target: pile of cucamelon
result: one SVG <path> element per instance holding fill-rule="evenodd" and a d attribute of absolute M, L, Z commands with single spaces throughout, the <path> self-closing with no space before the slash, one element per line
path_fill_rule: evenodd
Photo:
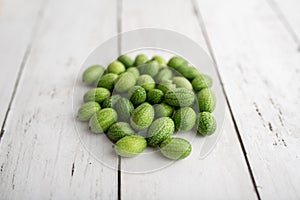
<path fill-rule="evenodd" d="M 178 56 L 174 56 L 167 62 L 161 56 L 155 56 L 150 60 L 144 53 L 136 56 L 135 61 L 127 55 L 122 55 L 115 61 L 108 65 L 107 69 L 97 64 L 86 69 L 83 74 L 83 82 L 89 85 L 96 87 L 88 91 L 84 94 L 84 103 L 78 111 L 78 119 L 81 121 L 89 121 L 89 126 L 91 131 L 96 134 L 104 133 L 114 144 L 115 153 L 123 157 L 132 157 L 141 153 L 147 146 L 154 147 L 158 147 L 163 155 L 168 158 L 173 160 L 177 160 L 185 158 L 190 155 L 192 147 L 190 143 L 185 139 L 171 136 L 176 132 L 186 132 L 192 130 L 196 131 L 200 135 L 204 136 L 213 134 L 216 129 L 216 121 L 212 113 L 216 105 L 216 99 L 214 94 L 211 90 L 212 80 L 208 75 L 201 74 L 195 67 L 190 66 L 186 60 Z"/>

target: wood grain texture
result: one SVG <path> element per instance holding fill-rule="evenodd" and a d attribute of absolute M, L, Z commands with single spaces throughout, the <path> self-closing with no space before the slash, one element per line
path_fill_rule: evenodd
<path fill-rule="evenodd" d="M 176 162 L 167 167 L 151 173 L 138 174 L 134 174 L 123 172 L 121 189 L 122 199 L 180 199 L 184 198 L 193 199 L 255 199 L 256 196 L 237 136 L 227 110 L 222 135 L 217 145 L 211 154 L 205 160 L 199 160 L 199 155 L 201 142 L 193 144 L 193 152 L 191 156 L 185 160 Z M 177 0 L 167 1 L 142 1 L 124 0 L 122 5 L 123 9 L 122 16 L 122 31 L 130 30 L 139 28 L 150 27 L 170 29 L 184 34 L 193 39 L 202 46 L 206 48 L 204 39 L 194 11 L 193 6 L 190 1 Z M 152 163 L 164 158 L 154 154 L 152 161 L 143 159 L 143 156 L 137 157 L 131 160 L 126 159 L 122 159 L 122 169 L 130 169 L 130 166 L 135 167 L 132 163 L 138 164 L 151 162 Z"/>
<path fill-rule="evenodd" d="M 294 0 L 267 0 L 267 1 L 269 5 L 273 10 L 275 12 L 277 16 L 280 20 L 282 24 L 289 33 L 290 37 L 295 41 L 298 46 L 297 50 L 300 52 L 300 7 L 300 1 Z"/>
<path fill-rule="evenodd" d="M 300 199 L 300 175 L 298 171 L 300 164 L 300 154 L 299 147 L 300 141 L 299 111 L 300 83 L 299 75 L 300 67 L 300 55 L 297 51 L 297 45 L 276 14 L 265 1 L 248 1 L 232 0 L 228 1 L 212 0 L 198 0 L 199 5 L 208 33 L 212 49 L 215 55 L 234 116 L 249 158 L 260 195 L 262 199 Z"/>
<path fill-rule="evenodd" d="M 97 44 L 117 32 L 116 19 L 116 1 L 104 0 L 75 0 L 52 0 L 47 2 L 45 9 L 41 16 L 41 24 L 33 41 L 31 52 L 25 66 L 23 75 L 5 127 L 5 133 L 2 139 L 0 149 L 0 199 L 117 199 L 117 171 L 103 166 L 90 155 L 80 142 L 74 126 L 72 108 L 73 85 L 77 74 L 80 69 L 82 61 Z M 99 146 L 100 157 L 117 166 L 117 159 L 106 152 L 111 150 L 111 145 L 105 136 L 96 138 L 104 144 Z M 78 104 L 82 103 L 82 99 L 76 99 L 74 108 L 77 109 Z M 91 134 L 87 130 L 85 134 Z M 104 18 L 102 13 L 106 13 Z"/>
<path fill-rule="evenodd" d="M 16 81 L 17 81 L 21 72 L 21 67 L 26 59 L 27 59 L 28 51 L 30 51 L 30 44 L 34 35 L 34 33 L 38 24 L 38 16 L 44 1 L 36 0 L 2 0 L 0 3 L 0 25 L 1 29 L 0 34 L 0 53 L 1 57 L 0 62 L 1 69 L 0 78 L 1 93 L 0 102 L 0 121 L 1 126 L 6 116 L 6 113 L 10 103 L 14 89 Z"/>

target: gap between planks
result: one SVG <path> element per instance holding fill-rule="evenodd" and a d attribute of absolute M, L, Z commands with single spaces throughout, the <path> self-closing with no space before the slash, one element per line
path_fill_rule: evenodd
<path fill-rule="evenodd" d="M 41 23 L 43 14 L 46 7 L 47 1 L 48 0 L 44 0 L 42 3 L 37 15 L 34 26 L 33 26 L 30 38 L 23 57 L 22 60 L 13 89 L 11 97 L 5 114 L 1 128 L 0 137 L 0 143 L 1 145 L 1 140 L 5 132 L 5 127 L 10 111 L 16 95 L 20 82 L 22 76 L 28 59 L 32 48 L 32 45 L 33 43 L 38 30 Z"/>
<path fill-rule="evenodd" d="M 121 0 L 117 0 L 117 20 L 117 31 L 118 37 L 117 35 L 118 41 L 117 40 L 118 46 L 118 52 L 119 56 L 121 54 L 122 42 L 122 35 L 121 37 L 122 29 L 122 11 L 123 11 L 122 7 L 123 1 Z M 121 160 L 122 160 L 120 156 L 119 155 L 117 161 L 118 166 L 117 179 L 117 199 L 120 200 L 122 199 L 122 195 L 121 191 L 122 185 L 122 173 L 121 168 L 122 170 L 121 164 Z"/>
<path fill-rule="evenodd" d="M 281 9 L 277 3 L 273 0 L 266 0 L 267 3 L 278 18 L 281 23 L 284 27 L 288 33 L 296 43 L 297 45 L 297 51 L 299 51 L 300 53 L 300 39 L 297 34 L 293 27 L 292 26 L 289 22 Z"/>
<path fill-rule="evenodd" d="M 214 66 L 221 84 L 222 90 L 225 97 L 226 103 L 229 109 L 230 114 L 235 130 L 237 134 L 238 138 L 244 157 L 245 161 L 247 165 L 248 171 L 250 175 L 258 200 L 262 199 L 261 198 L 258 189 L 256 181 L 254 177 L 254 176 L 245 147 L 242 140 L 241 135 L 239 130 L 229 101 L 227 95 L 226 91 L 224 87 L 223 83 L 218 66 L 209 37 L 207 32 L 206 27 L 196 0 L 191 0 L 191 2 L 193 6 L 194 12 L 199 24 L 199 26 L 201 30 L 206 44 L 210 55 L 211 56 L 214 63 Z"/>

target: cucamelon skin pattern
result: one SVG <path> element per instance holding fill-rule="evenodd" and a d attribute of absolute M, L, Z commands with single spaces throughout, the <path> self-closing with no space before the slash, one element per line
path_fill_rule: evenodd
<path fill-rule="evenodd" d="M 114 108 L 114 106 L 121 97 L 120 95 L 112 95 L 112 96 L 105 99 L 102 103 L 102 107 L 105 108 Z"/>
<path fill-rule="evenodd" d="M 190 80 L 192 80 L 199 75 L 200 75 L 200 73 L 196 68 L 191 66 L 186 66 L 188 67 L 185 67 L 177 69 L 177 70 L 181 75 Z"/>
<path fill-rule="evenodd" d="M 161 153 L 166 157 L 173 160 L 180 160 L 185 158 L 189 156 L 191 152 L 192 148 L 191 144 L 186 140 L 181 138 L 168 138 L 161 143 L 160 148 Z"/>
<path fill-rule="evenodd" d="M 175 111 L 173 118 L 175 126 L 175 129 L 179 131 L 187 131 L 191 130 L 194 126 L 196 121 L 196 114 L 194 110 L 192 108 L 188 107 L 183 107 L 185 108 L 181 108 Z"/>
<path fill-rule="evenodd" d="M 176 88 L 176 85 L 172 83 L 172 80 L 164 80 L 158 84 L 156 88 L 161 90 L 161 92 L 162 90 L 164 94 L 170 90 L 172 90 Z"/>
<path fill-rule="evenodd" d="M 116 142 L 120 139 L 126 136 L 130 135 L 134 135 L 135 133 L 135 132 L 128 123 L 124 122 L 118 122 L 110 126 L 110 128 L 108 130 L 107 136 L 111 141 L 115 143 Z"/>
<path fill-rule="evenodd" d="M 163 117 L 155 120 L 150 126 L 148 130 L 148 136 L 147 140 L 149 145 L 153 147 L 156 147 L 162 143 L 160 142 L 162 142 L 171 136 L 174 132 L 175 126 L 174 128 L 174 123 L 172 119 L 168 117 Z"/>
<path fill-rule="evenodd" d="M 216 98 L 214 93 L 208 88 L 204 88 L 199 92 L 197 96 L 199 109 L 200 112 L 206 111 L 209 112 L 213 112 L 216 106 Z"/>
<path fill-rule="evenodd" d="M 119 56 L 117 60 L 122 63 L 125 67 L 126 68 L 132 67 L 134 62 L 131 58 L 132 57 L 130 57 L 127 55 L 123 55 Z"/>
<path fill-rule="evenodd" d="M 124 72 L 126 73 L 121 74 L 116 81 L 115 86 L 115 88 L 114 88 L 116 91 L 121 93 L 124 92 L 128 91 L 129 89 L 135 85 L 136 81 L 136 80 L 133 74 L 129 72 Z"/>
<path fill-rule="evenodd" d="M 188 62 L 184 59 L 180 57 L 176 56 L 175 56 L 171 58 L 168 63 L 168 66 L 176 70 L 178 70 L 180 68 L 186 67 L 188 64 Z"/>
<path fill-rule="evenodd" d="M 108 73 L 104 75 L 103 75 L 98 84 L 98 87 L 103 87 L 111 91 L 112 91 L 112 90 L 114 87 L 114 83 L 115 81 L 118 77 L 118 75 L 113 73 Z"/>
<path fill-rule="evenodd" d="M 162 102 L 164 98 L 164 94 L 161 90 L 157 89 L 152 89 L 148 91 L 147 96 L 147 101 L 151 104 L 158 104 Z"/>
<path fill-rule="evenodd" d="M 111 108 L 106 108 L 98 111 L 91 117 L 89 122 L 89 126 L 92 132 L 96 134 L 103 133 L 107 131 L 109 127 L 117 121 L 117 114 L 115 110 Z"/>
<path fill-rule="evenodd" d="M 139 54 L 138 56 L 137 54 L 135 61 L 134 62 L 134 66 L 139 66 L 146 63 L 148 61 L 148 57 L 147 56 L 143 54 Z"/>
<path fill-rule="evenodd" d="M 79 120 L 82 121 L 88 121 L 95 113 L 101 109 L 101 106 L 96 102 L 88 102 L 86 103 L 80 107 L 79 112 L 78 110 L 78 115 L 77 115 Z"/>
<path fill-rule="evenodd" d="M 96 88 L 92 89 L 85 93 L 84 98 L 84 102 L 88 102 L 93 101 L 100 103 L 104 101 L 104 99 L 109 98 L 111 94 L 109 90 L 105 88 L 99 87 L 100 88 Z"/>
<path fill-rule="evenodd" d="M 214 133 L 216 129 L 217 125 L 216 121 L 214 117 L 211 113 L 207 112 L 200 112 L 198 116 L 198 124 L 197 133 L 203 136 L 210 135 Z"/>
<path fill-rule="evenodd" d="M 134 107 L 130 101 L 126 98 L 121 97 L 116 103 L 114 107 L 114 108 L 118 114 L 118 119 L 121 121 L 125 121 L 125 122 L 129 121 L 131 115 L 134 109 Z"/>
<path fill-rule="evenodd" d="M 151 60 L 154 60 L 158 62 L 161 67 L 165 67 L 167 64 L 164 58 L 160 56 L 155 55 L 157 56 L 153 56 Z"/>
<path fill-rule="evenodd" d="M 83 81 L 84 82 L 89 85 L 93 85 L 98 83 L 98 82 L 102 76 L 105 70 L 103 66 L 97 65 L 93 65 L 95 66 L 92 66 L 88 68 L 84 71 L 82 79 Z"/>
<path fill-rule="evenodd" d="M 125 72 L 126 68 L 125 67 L 122 63 L 118 61 L 116 61 L 112 62 L 112 63 L 108 65 L 107 70 L 108 73 L 111 73 L 118 74 L 118 75 L 124 72 Z"/>
<path fill-rule="evenodd" d="M 155 78 L 158 83 L 159 83 L 166 80 L 171 80 L 173 75 L 173 73 L 170 69 L 166 68 L 163 69 L 157 74 Z"/>
<path fill-rule="evenodd" d="M 155 88 L 155 83 L 154 79 L 149 75 L 145 74 L 143 75 L 141 75 L 137 81 L 137 85 L 141 86 L 142 87 L 147 91 L 151 90 L 151 89 Z"/>
<path fill-rule="evenodd" d="M 136 156 L 144 151 L 144 150 L 147 146 L 147 142 L 145 138 L 141 136 L 137 135 L 133 135 L 131 136 L 126 136 L 117 141 L 116 145 L 115 146 L 115 152 L 119 155 L 123 157 L 132 157 Z"/>
<path fill-rule="evenodd" d="M 170 105 L 172 106 L 179 107 L 184 107 L 191 106 L 194 102 L 195 96 L 193 92 L 194 91 L 189 90 L 185 88 L 176 88 L 172 90 L 169 90 L 165 95 L 165 102 Z"/>
<path fill-rule="evenodd" d="M 174 111 L 173 107 L 168 105 L 169 104 L 164 103 L 160 103 L 162 104 L 157 104 L 159 105 L 155 106 L 155 116 L 156 118 L 165 117 L 170 117 L 172 116 Z"/>
<path fill-rule="evenodd" d="M 127 69 L 127 72 L 129 72 L 133 74 L 135 78 L 135 80 L 139 80 L 138 79 L 140 75 L 139 70 L 138 69 L 134 67 L 131 67 Z"/>
<path fill-rule="evenodd" d="M 210 88 L 212 85 L 212 81 L 211 77 L 210 77 L 206 75 L 198 75 L 197 77 L 196 75 L 196 79 L 195 77 L 192 82 L 192 87 L 193 85 L 194 90 L 199 91 L 205 88 Z"/>
<path fill-rule="evenodd" d="M 173 78 L 173 82 L 176 86 L 176 88 L 185 88 L 191 90 L 193 90 L 192 84 L 187 79 L 183 77 L 175 77 Z"/>
<path fill-rule="evenodd" d="M 130 121 L 130 123 L 133 128 L 138 131 L 145 129 L 150 126 L 154 118 L 154 110 L 152 106 L 148 103 L 143 103 L 137 107 L 133 112 Z"/>
<path fill-rule="evenodd" d="M 140 72 L 140 74 L 147 74 L 151 76 L 152 77 L 153 77 L 158 73 L 160 68 L 158 62 L 156 61 L 151 61 L 149 62 L 148 62 L 144 64 L 139 66 L 138 68 Z"/>
<path fill-rule="evenodd" d="M 135 86 L 131 88 L 128 93 L 128 97 L 129 97 L 131 102 L 136 106 L 141 104 L 142 103 L 146 101 L 147 95 L 147 94 L 144 88 L 140 86 Z"/>

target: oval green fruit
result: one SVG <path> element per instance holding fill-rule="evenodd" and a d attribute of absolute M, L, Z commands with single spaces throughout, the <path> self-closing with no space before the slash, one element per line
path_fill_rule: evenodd
<path fill-rule="evenodd" d="M 149 146 L 155 147 L 159 145 L 165 140 L 171 136 L 174 132 L 174 123 L 172 119 L 168 117 L 163 117 L 155 120 L 150 126 L 148 130 L 148 138 L 147 138 Z"/>
<path fill-rule="evenodd" d="M 118 75 L 124 72 L 125 72 L 126 68 L 125 67 L 122 63 L 118 61 L 116 61 L 112 62 L 112 63 L 108 65 L 107 70 L 108 73 L 113 73 Z"/>
<path fill-rule="evenodd" d="M 147 74 L 151 76 L 152 77 L 153 77 L 158 73 L 160 68 L 158 62 L 156 61 L 152 61 L 148 62 L 144 64 L 139 66 L 138 68 L 141 74 Z"/>
<path fill-rule="evenodd" d="M 148 61 L 148 57 L 147 56 L 143 54 L 138 54 L 140 55 L 137 55 L 134 62 L 134 66 L 139 66 L 146 63 Z"/>
<path fill-rule="evenodd" d="M 165 103 L 160 103 L 162 104 L 157 104 L 159 105 L 155 106 L 155 116 L 156 118 L 165 117 L 171 117 L 173 114 L 174 110 L 172 106 L 170 106 Z"/>
<path fill-rule="evenodd" d="M 118 114 L 118 119 L 121 121 L 129 121 L 131 115 L 134 109 L 134 108 L 131 102 L 126 98 L 121 97 L 117 102 L 114 107 L 114 108 Z"/>
<path fill-rule="evenodd" d="M 84 82 L 89 85 L 93 85 L 98 83 L 98 82 L 102 76 L 105 70 L 103 66 L 98 65 L 94 65 L 88 68 L 84 71 L 82 79 L 83 81 Z"/>
<path fill-rule="evenodd" d="M 133 112 L 130 121 L 130 123 L 133 128 L 138 131 L 145 129 L 150 126 L 154 118 L 154 110 L 152 106 L 148 103 L 143 103 L 137 107 Z"/>
<path fill-rule="evenodd" d="M 135 85 L 136 81 L 136 80 L 133 74 L 129 72 L 124 72 L 126 73 L 121 74 L 117 80 L 116 81 L 114 89 L 118 92 L 120 92 L 120 93 L 128 91 L 129 89 Z"/>
<path fill-rule="evenodd" d="M 179 107 L 185 107 L 193 105 L 195 97 L 193 91 L 189 90 L 185 88 L 176 88 L 172 90 L 169 90 L 165 95 L 165 102 L 170 105 L 172 106 Z"/>
<path fill-rule="evenodd" d="M 147 91 L 151 90 L 151 89 L 155 88 L 155 82 L 151 76 L 149 75 L 143 74 L 145 75 L 141 75 L 137 81 L 137 85 L 141 86 L 142 87 Z"/>
<path fill-rule="evenodd" d="M 161 89 L 159 90 L 163 91 L 164 94 L 168 93 L 167 92 L 176 88 L 176 86 L 177 85 L 173 84 L 172 80 L 164 80 L 157 85 L 157 89 Z"/>
<path fill-rule="evenodd" d="M 148 91 L 147 96 L 147 101 L 151 104 L 158 104 L 162 102 L 164 97 L 164 93 L 161 90 L 157 89 L 152 89 Z"/>
<path fill-rule="evenodd" d="M 181 131 L 187 131 L 191 130 L 194 126 L 196 121 L 196 114 L 194 110 L 192 108 L 188 107 L 183 107 L 185 108 L 181 108 L 175 111 L 173 119 L 174 120 L 175 128 L 176 130 Z"/>
<path fill-rule="evenodd" d="M 160 66 L 161 67 L 165 67 L 167 65 L 165 59 L 163 57 L 159 56 L 155 55 L 157 56 L 153 56 L 151 60 L 154 60 L 158 62 Z"/>
<path fill-rule="evenodd" d="M 206 111 L 209 112 L 213 112 L 216 106 L 216 98 L 214 93 L 208 88 L 204 88 L 198 93 L 197 97 L 199 109 L 200 112 Z"/>
<path fill-rule="evenodd" d="M 198 124 L 197 133 L 202 135 L 204 136 L 213 134 L 215 132 L 217 125 L 216 121 L 214 117 L 211 113 L 207 112 L 200 112 L 198 116 Z"/>
<path fill-rule="evenodd" d="M 85 93 L 84 98 L 84 102 L 88 102 L 93 101 L 100 103 L 104 101 L 105 98 L 110 97 L 111 94 L 109 90 L 105 88 L 99 87 L 100 88 L 96 88 L 92 89 Z"/>
<path fill-rule="evenodd" d="M 162 143 L 160 146 L 160 150 L 163 155 L 168 158 L 174 160 L 180 160 L 185 158 L 189 156 L 191 152 L 192 148 L 191 144 L 186 140 L 181 138 L 169 138 L 162 142 Z"/>
<path fill-rule="evenodd" d="M 173 83 L 175 84 L 177 88 L 185 88 L 191 90 L 193 90 L 192 84 L 187 79 L 183 77 L 174 77 L 173 79 Z"/>
<path fill-rule="evenodd" d="M 102 103 L 102 107 L 105 108 L 114 108 L 114 106 L 121 97 L 120 95 L 112 95 L 112 96 L 105 99 L 104 100 Z"/>
<path fill-rule="evenodd" d="M 207 75 L 199 75 L 195 77 L 192 82 L 192 87 L 193 85 L 194 90 L 199 91 L 205 88 L 210 88 L 212 85 L 212 79 Z"/>
<path fill-rule="evenodd" d="M 127 55 L 122 55 L 120 56 L 119 56 L 117 60 L 122 63 L 125 67 L 126 68 L 132 67 L 134 62 L 131 57 L 130 57 Z"/>
<path fill-rule="evenodd" d="M 194 67 L 190 66 L 186 66 L 186 67 L 179 68 L 177 71 L 183 76 L 188 79 L 191 80 L 192 80 L 199 75 L 200 75 L 200 72 Z"/>
<path fill-rule="evenodd" d="M 176 70 L 178 70 L 180 68 L 186 67 L 188 64 L 188 62 L 184 59 L 178 56 L 175 56 L 171 58 L 168 63 L 168 66 Z"/>
<path fill-rule="evenodd" d="M 92 132 L 96 134 L 103 133 L 107 131 L 109 127 L 117 121 L 117 114 L 115 110 L 111 108 L 106 108 L 96 112 L 90 119 L 89 124 L 89 126 Z"/>
<path fill-rule="evenodd" d="M 138 79 L 140 75 L 139 70 L 136 68 L 132 67 L 128 69 L 127 68 L 127 72 L 129 72 L 133 74 L 135 78 L 135 80 L 139 80 Z"/>
<path fill-rule="evenodd" d="M 146 101 L 147 96 L 146 92 L 144 88 L 140 86 L 135 86 L 131 88 L 128 93 L 128 97 L 129 97 L 131 102 L 136 106 L 141 104 L 142 103 Z"/>
<path fill-rule="evenodd" d="M 119 140 L 117 142 L 115 146 L 115 152 L 119 155 L 123 157 L 133 157 L 141 153 L 147 146 L 147 142 L 144 137 L 136 135 L 131 135 L 133 136 L 126 136 Z"/>
<path fill-rule="evenodd" d="M 128 123 L 124 122 L 118 122 L 114 124 L 109 127 L 107 135 L 110 140 L 115 143 L 116 142 L 120 139 L 126 136 L 130 135 L 134 135 L 135 133 L 134 131 Z"/>
<path fill-rule="evenodd" d="M 79 111 L 78 112 L 78 119 L 81 121 L 88 121 L 95 113 L 101 109 L 100 105 L 96 102 L 88 102 L 86 103 L 80 107 Z"/>
<path fill-rule="evenodd" d="M 172 71 L 170 69 L 166 68 L 164 69 L 163 69 L 157 74 L 155 78 L 158 83 L 159 81 L 159 83 L 166 80 L 171 80 L 173 75 Z"/>
<path fill-rule="evenodd" d="M 111 91 L 112 91 L 112 90 L 114 87 L 114 83 L 115 81 L 118 77 L 118 75 L 113 73 L 108 73 L 104 75 L 103 75 L 98 84 L 98 87 L 103 87 Z"/>

